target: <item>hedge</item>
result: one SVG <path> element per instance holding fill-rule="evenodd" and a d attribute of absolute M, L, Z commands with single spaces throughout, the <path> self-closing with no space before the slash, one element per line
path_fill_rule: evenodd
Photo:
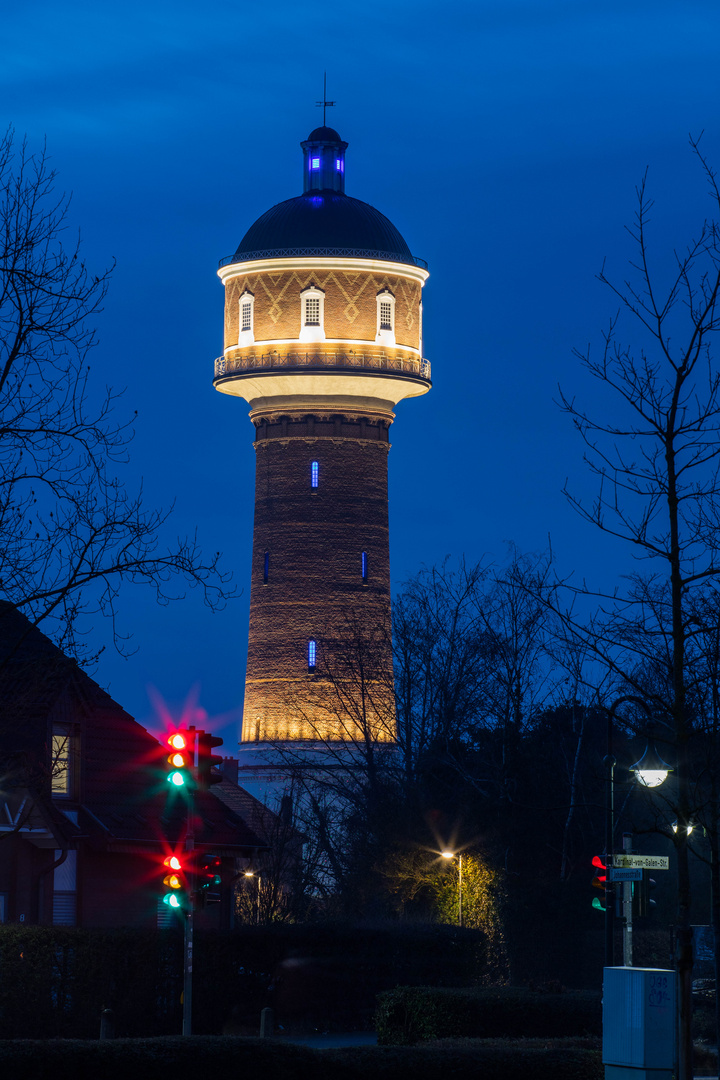
<path fill-rule="evenodd" d="M 348 1030 L 372 1027 L 377 993 L 402 983 L 471 985 L 486 977 L 484 936 L 481 932 L 436 926 L 404 927 L 393 924 L 378 927 L 328 924 L 299 926 L 242 927 L 227 933 L 195 932 L 192 1030 L 202 1035 L 221 1034 L 246 1035 L 258 1033 L 260 1010 L 270 1004 L 275 1010 L 278 1023 L 288 1029 Z M 10 924 L 0 926 L 0 1038 L 95 1038 L 99 1033 L 101 1009 L 112 1008 L 118 1036 L 146 1037 L 177 1034 L 181 1029 L 182 933 L 178 930 L 97 930 L 54 927 L 26 927 Z"/>
<path fill-rule="evenodd" d="M 419 1075 L 425 1080 L 476 1080 L 479 1073 L 484 1080 L 583 1080 L 602 1080 L 603 1073 L 599 1050 L 568 1043 L 468 1043 L 464 1046 L 446 1045 L 406 1048 L 356 1047 L 320 1050 L 270 1040 L 194 1036 L 150 1039 L 94 1041 L 73 1040 L 41 1041 L 22 1040 L 0 1041 L 0 1073 L 16 1080 L 56 1080 L 66 1077 L 76 1080 L 155 1080 L 166 1076 L 176 1080 L 196 1080 L 200 1076 L 260 1075 L 285 1080 L 355 1080 L 417 1080 Z"/>
<path fill-rule="evenodd" d="M 566 1037 L 601 1034 L 601 995 L 589 991 L 546 994 L 508 987 L 461 989 L 430 987 L 399 987 L 379 995 L 376 1022 L 379 1045 L 411 1045 L 418 1042 L 447 1038 L 496 1038 Z"/>

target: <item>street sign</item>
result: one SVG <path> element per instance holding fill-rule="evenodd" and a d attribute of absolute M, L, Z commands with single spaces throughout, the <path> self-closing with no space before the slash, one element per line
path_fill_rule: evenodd
<path fill-rule="evenodd" d="M 668 857 L 663 857 L 636 855 L 623 855 L 617 854 L 613 856 L 613 866 L 616 868 L 640 868 L 658 870 L 665 870 L 669 869 L 669 861 Z"/>
<path fill-rule="evenodd" d="M 642 868 L 626 868 L 624 869 L 610 869 L 609 876 L 611 881 L 642 881 L 643 872 Z"/>

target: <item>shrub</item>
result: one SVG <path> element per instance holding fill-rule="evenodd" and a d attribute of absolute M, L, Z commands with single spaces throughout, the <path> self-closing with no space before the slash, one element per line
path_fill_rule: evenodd
<path fill-rule="evenodd" d="M 380 1045 L 409 1045 L 422 1041 L 444 1038 L 516 1038 L 593 1035 L 601 1034 L 601 999 L 599 993 L 581 992 L 538 994 L 527 990 L 504 987 L 465 990 L 431 987 L 400 987 L 379 995 L 376 1024 Z"/>
<path fill-rule="evenodd" d="M 75 1040 L 43 1041 L 17 1040 L 0 1042 L 0 1073 L 16 1080 L 56 1080 L 66 1076 L 78 1080 L 128 1080 L 156 1080 L 161 1076 L 172 1076 L 174 1080 L 196 1080 L 199 1075 L 259 1075 L 294 1080 L 363 1080 L 372 1075 L 375 1080 L 438 1080 L 477 1080 L 478 1073 L 486 1080 L 584 1080 L 602 1080 L 600 1051 L 569 1043 L 479 1043 L 468 1040 L 463 1046 L 445 1045 L 422 1047 L 350 1047 L 342 1049 L 318 1050 L 271 1040 L 195 1036 L 150 1039 L 94 1041 Z"/>

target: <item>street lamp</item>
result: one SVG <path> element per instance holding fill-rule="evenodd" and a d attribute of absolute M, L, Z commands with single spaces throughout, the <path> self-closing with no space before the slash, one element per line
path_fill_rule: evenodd
<path fill-rule="evenodd" d="M 637 763 L 631 766 L 629 771 L 634 772 L 638 781 L 646 787 L 653 788 L 660 786 L 668 776 L 669 772 L 674 771 L 660 756 L 653 741 L 649 739 L 644 753 Z"/>
<path fill-rule="evenodd" d="M 257 893 L 256 897 L 257 905 L 256 919 L 258 926 L 260 923 L 260 891 L 261 879 L 259 873 L 257 876 Z M 249 869 L 244 871 L 244 877 L 248 879 L 256 877 L 255 870 Z"/>
<path fill-rule="evenodd" d="M 463 881 L 462 874 L 462 853 L 456 853 L 449 850 L 441 851 L 441 856 L 447 860 L 451 860 L 457 857 L 458 861 L 458 921 L 461 928 L 463 927 L 462 888 Z"/>
<path fill-rule="evenodd" d="M 610 886 L 610 871 L 613 866 L 614 829 L 614 769 L 617 761 L 613 754 L 613 723 L 616 712 L 620 705 L 630 703 L 637 705 L 644 711 L 649 722 L 651 718 L 650 709 L 643 699 L 629 694 L 618 699 L 608 708 L 601 706 L 608 715 L 607 732 L 607 752 L 604 762 L 607 769 L 608 786 L 606 812 L 606 849 L 607 885 Z M 639 783 L 648 788 L 659 787 L 673 768 L 660 757 L 653 740 L 649 738 L 643 756 L 628 770 L 634 773 Z M 605 967 L 613 966 L 614 958 L 614 888 L 608 888 L 605 917 Z"/>

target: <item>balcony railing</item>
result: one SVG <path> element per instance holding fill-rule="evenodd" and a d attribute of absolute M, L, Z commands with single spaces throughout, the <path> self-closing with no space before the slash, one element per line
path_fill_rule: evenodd
<path fill-rule="evenodd" d="M 360 371 L 378 371 L 390 373 L 397 373 L 430 382 L 431 378 L 431 366 L 429 360 L 391 357 L 383 353 L 366 354 L 357 352 L 339 353 L 324 352 L 320 353 L 304 352 L 294 352 L 282 354 L 276 352 L 236 357 L 219 356 L 215 361 L 215 379 L 231 375 L 279 369 L 290 370 L 325 370 L 329 368 Z"/>

